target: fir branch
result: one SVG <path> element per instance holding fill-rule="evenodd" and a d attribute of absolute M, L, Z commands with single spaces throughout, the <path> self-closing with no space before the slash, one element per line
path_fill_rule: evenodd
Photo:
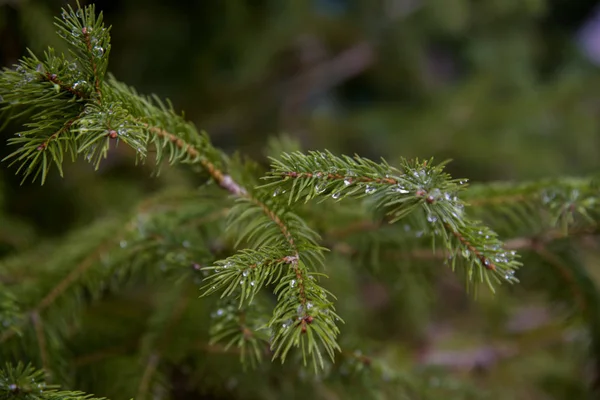
<path fill-rule="evenodd" d="M 26 323 L 32 315 L 44 312 L 59 300 L 65 298 L 65 293 L 71 293 L 77 303 L 79 302 L 78 288 L 85 287 L 93 293 L 102 289 L 104 283 L 110 281 L 114 284 L 118 282 L 125 282 L 128 272 L 135 267 L 147 257 L 152 255 L 159 257 L 156 253 L 170 244 L 152 233 L 153 224 L 159 225 L 153 229 L 164 230 L 173 234 L 172 224 L 178 225 L 180 221 L 171 214 L 168 219 L 169 228 L 158 224 L 163 213 L 150 214 L 155 220 L 147 217 L 141 218 L 144 212 L 149 212 L 150 205 L 159 200 L 164 200 L 164 194 L 159 194 L 156 198 L 145 200 L 134 210 L 133 215 L 124 222 L 107 224 L 92 227 L 87 232 L 75 234 L 73 239 L 75 243 L 85 242 L 83 249 L 79 248 L 73 256 L 75 261 L 79 258 L 79 262 L 57 281 L 39 301 L 23 314 L 26 318 L 19 318 L 11 329 L 0 332 L 0 344 L 15 336 L 20 326 Z M 198 207 L 198 196 L 189 199 L 192 204 L 192 213 L 180 204 L 177 211 L 187 223 L 192 215 L 197 218 L 198 214 L 206 216 L 207 210 L 203 207 Z M 108 250 L 112 250 L 114 261 L 107 264 L 101 260 Z M 88 282 L 81 282 L 89 274 L 100 273 Z M 74 247 L 74 243 L 67 241 L 65 248 L 69 249 Z M 104 264 L 102 268 L 96 269 L 100 261 Z M 213 217 L 210 208 L 207 213 Z M 60 253 L 61 249 L 56 249 L 56 253 Z M 81 257 L 80 252 L 87 255 Z M 182 262 L 175 259 L 175 263 Z M 160 258 L 165 258 L 163 253 Z M 177 246 L 181 246 L 180 240 Z"/>
<path fill-rule="evenodd" d="M 21 363 L 14 365 L 6 363 L 4 368 L 0 368 L 0 398 L 4 399 L 27 400 L 35 399 L 44 400 L 107 400 L 104 398 L 97 398 L 79 391 L 59 391 L 57 385 L 48 385 L 44 380 L 44 375 L 43 371 L 37 370 L 30 365 L 25 366 Z"/>
<path fill-rule="evenodd" d="M 230 299 L 223 299 L 218 302 L 216 310 L 211 315 L 212 322 L 209 332 L 211 338 L 208 345 L 213 351 L 219 350 L 223 352 L 228 352 L 234 344 L 237 348 L 236 353 L 239 353 L 240 359 L 244 368 L 249 364 L 253 369 L 261 362 L 266 352 L 269 339 L 264 328 L 266 321 L 266 310 L 262 300 L 242 307 L 236 307 Z M 225 344 L 222 348 L 218 347 L 218 342 L 224 342 Z"/>
<path fill-rule="evenodd" d="M 101 88 L 107 68 L 108 62 L 108 56 L 110 52 L 110 43 L 109 28 L 104 28 L 102 12 L 96 14 L 94 4 L 83 8 L 79 7 L 75 11 L 69 6 L 63 10 L 62 18 L 56 18 L 56 24 L 59 36 L 63 38 L 70 46 L 70 52 L 76 60 L 82 60 L 87 62 L 82 62 L 80 66 L 87 76 L 91 77 L 98 101 L 102 98 Z"/>
<path fill-rule="evenodd" d="M 463 214 L 464 204 L 456 195 L 462 188 L 463 180 L 451 179 L 443 170 L 444 164 L 434 166 L 431 161 L 420 162 L 401 160 L 402 170 L 395 169 L 384 161 L 378 163 L 356 156 L 352 158 L 347 156 L 337 157 L 328 152 L 310 152 L 306 154 L 296 152 L 282 155 L 280 160 L 273 159 L 272 169 L 266 179 L 274 181 L 262 187 L 288 193 L 288 203 L 296 202 L 303 198 L 307 201 L 316 197 L 324 198 L 329 196 L 338 201 L 346 197 L 361 198 L 371 196 L 371 208 L 382 211 L 393 223 L 415 212 L 432 227 L 432 238 L 440 237 L 444 247 L 452 254 L 466 260 L 466 283 L 477 281 L 484 282 L 493 290 L 494 284 L 515 281 L 514 272 L 520 264 L 516 259 L 516 254 L 503 249 L 503 243 L 497 238 L 497 234 L 477 221 L 472 221 Z M 457 257 L 453 257 L 451 265 L 454 270 Z"/>
<path fill-rule="evenodd" d="M 599 191 L 598 181 L 596 176 L 577 178 L 561 178 L 516 184 L 501 182 L 483 185 L 472 185 L 465 194 L 465 200 L 472 205 L 471 211 L 475 216 L 493 224 L 500 229 L 508 231 L 523 230 L 527 227 L 530 231 L 543 230 L 559 226 L 566 231 L 572 226 L 582 223 L 588 224 L 600 222 L 600 208 L 597 199 Z"/>
<path fill-rule="evenodd" d="M 317 244 L 318 236 L 297 216 L 274 201 L 272 195 L 260 197 L 257 192 L 238 199 L 235 207 L 231 210 L 229 226 L 244 227 L 238 234 L 238 244 L 242 241 L 247 241 L 251 249 L 244 250 L 212 267 L 215 273 L 204 288 L 203 296 L 223 289 L 223 296 L 239 296 L 240 306 L 249 303 L 264 285 L 275 284 L 275 292 L 277 296 L 277 304 L 268 325 L 273 330 L 272 347 L 274 351 L 273 358 L 280 358 L 283 362 L 292 346 L 302 347 L 305 364 L 310 356 L 315 368 L 319 365 L 323 367 L 323 360 L 319 349 L 321 345 L 331 357 L 339 347 L 335 340 L 340 330 L 334 324 L 340 318 L 335 314 L 332 303 L 327 298 L 333 295 L 317 284 L 316 278 L 320 275 L 310 271 L 323 263 L 322 248 Z"/>

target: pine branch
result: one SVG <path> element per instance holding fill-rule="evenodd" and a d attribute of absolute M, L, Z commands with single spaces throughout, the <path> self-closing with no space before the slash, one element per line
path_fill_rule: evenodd
<path fill-rule="evenodd" d="M 31 366 L 26 366 L 22 364 L 12 365 L 7 363 L 5 367 L 0 369 L 0 399 L 30 400 L 28 399 L 50 400 L 104 400 L 104 398 L 97 398 L 82 392 L 74 391 L 57 391 L 58 386 L 52 385 L 47 385 L 44 381 L 44 372 L 36 370 Z"/>
<path fill-rule="evenodd" d="M 345 198 L 365 198 L 370 196 L 369 203 L 371 208 L 383 212 L 392 224 L 414 212 L 432 228 L 434 242 L 439 237 L 443 245 L 453 256 L 451 263 L 453 270 L 459 257 L 466 261 L 466 284 L 475 281 L 485 282 L 493 291 L 493 285 L 504 281 L 515 282 L 514 271 L 520 266 L 515 253 L 505 250 L 496 233 L 477 221 L 472 221 L 464 215 L 464 204 L 457 196 L 464 181 L 452 179 L 443 171 L 444 164 L 433 166 L 430 162 L 402 161 L 402 171 L 392 167 L 385 162 L 378 163 L 356 156 L 352 158 L 347 156 L 337 157 L 328 152 L 310 152 L 306 155 L 297 152 L 282 155 L 280 160 L 273 159 L 272 170 L 266 179 L 274 181 L 262 187 L 282 192 L 288 192 L 288 203 L 297 202 L 302 198 L 306 201 L 318 197 L 323 198 L 330 197 L 338 201 Z"/>

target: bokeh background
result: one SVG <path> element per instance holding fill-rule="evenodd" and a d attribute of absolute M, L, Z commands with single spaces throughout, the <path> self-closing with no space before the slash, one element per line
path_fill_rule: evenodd
<path fill-rule="evenodd" d="M 119 79 L 144 92 L 166 97 L 200 128 L 207 131 L 217 146 L 231 153 L 238 151 L 266 163 L 264 152 L 270 140 L 281 135 L 300 142 L 303 149 L 328 149 L 335 153 L 358 154 L 373 158 L 419 157 L 454 160 L 448 167 L 450 174 L 477 182 L 500 180 L 522 181 L 542 178 L 595 173 L 600 165 L 600 2 L 592 0 L 274 0 L 188 1 L 127 0 L 94 2 L 112 28 L 112 45 L 109 70 Z M 86 163 L 68 165 L 63 179 L 54 171 L 45 186 L 22 182 L 5 163 L 0 168 L 0 255 L 7 255 L 43 239 L 56 237 L 133 204 L 158 188 L 182 178 L 183 171 L 164 171 L 160 177 L 149 177 L 150 168 L 134 166 L 132 154 L 123 149 L 112 153 L 97 173 Z M 38 54 L 49 45 L 64 51 L 64 44 L 54 35 L 53 18 L 67 2 L 48 0 L 0 0 L 0 65 L 9 67 L 30 48 Z M 431 362 L 470 367 L 487 358 L 487 348 L 478 348 L 479 353 L 443 353 Z M 537 319 L 547 318 L 543 311 L 523 308 L 516 325 L 519 329 Z M 550 357 L 539 357 L 520 368 L 549 368 Z M 418 305 L 404 328 L 420 333 Z M 576 375 L 562 386 L 564 393 L 578 393 Z M 0 134 L 2 144 L 15 132 L 16 125 L 10 123 Z M 1 158 L 13 151 L 1 144 Z M 469 320 L 462 320 L 465 329 L 474 326 Z M 370 292 L 371 299 L 377 299 L 377 287 Z M 556 374 L 566 376 L 558 365 Z M 412 306 L 402 305 L 404 314 Z"/>
<path fill-rule="evenodd" d="M 165 1 L 147 0 L 101 1 L 95 2 L 112 28 L 113 45 L 109 64 L 113 75 L 143 92 L 170 98 L 176 107 L 210 135 L 218 147 L 260 158 L 269 138 L 283 133 L 300 141 L 304 149 L 328 149 L 336 153 L 359 153 L 368 157 L 422 157 L 451 158 L 450 173 L 476 181 L 537 178 L 589 173 L 598 169 L 600 74 L 593 60 L 600 60 L 600 24 L 594 0 L 331 0 Z M 61 217 L 60 229 L 69 229 L 69 222 L 89 217 L 90 199 L 84 200 L 85 210 L 78 208 L 81 194 L 72 180 L 97 181 L 88 167 L 77 167 L 62 183 L 56 180 L 43 189 L 30 187 L 11 194 L 19 180 L 6 168 L 2 168 L 9 210 L 35 220 L 38 228 L 56 233 L 57 226 L 47 210 Z M 67 2 L 47 0 L 1 0 L 0 5 L 0 65 L 11 66 L 29 48 L 39 53 L 49 44 L 63 50 L 65 45 L 54 35 L 53 18 Z M 134 174 L 136 181 L 147 175 L 130 170 L 131 163 L 119 159 L 104 163 L 103 174 Z M 58 186 L 71 193 L 65 198 L 55 195 Z M 40 211 L 38 196 L 48 199 Z M 0 152 L 4 156 L 11 151 L 2 145 Z M 2 141 L 13 132 L 4 129 Z"/>

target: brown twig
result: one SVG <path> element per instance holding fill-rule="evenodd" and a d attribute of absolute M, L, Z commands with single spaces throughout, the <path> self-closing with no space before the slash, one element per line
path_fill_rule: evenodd
<path fill-rule="evenodd" d="M 97 66 L 94 57 L 93 52 L 93 48 L 91 43 L 91 39 L 89 31 L 87 27 L 83 27 L 82 32 L 84 36 L 84 39 L 90 55 L 90 60 L 92 67 L 94 78 L 94 84 L 96 92 L 101 99 L 102 95 L 100 88 L 100 82 L 97 71 Z"/>
<path fill-rule="evenodd" d="M 50 373 L 46 338 L 44 333 L 43 324 L 39 314 L 37 311 L 31 313 L 31 317 L 35 330 L 37 340 L 40 351 L 41 360 L 44 371 L 48 374 Z"/>
<path fill-rule="evenodd" d="M 147 394 L 152 375 L 156 369 L 160 360 L 160 355 L 156 353 L 152 353 L 148 360 L 148 363 L 146 367 L 138 388 L 138 392 L 137 399 L 146 399 L 146 394 Z"/>

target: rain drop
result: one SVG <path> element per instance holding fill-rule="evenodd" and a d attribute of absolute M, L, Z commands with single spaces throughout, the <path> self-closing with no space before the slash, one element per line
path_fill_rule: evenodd
<path fill-rule="evenodd" d="M 306 306 L 307 309 L 311 309 L 313 306 L 314 305 L 310 302 L 308 302 Z"/>
<path fill-rule="evenodd" d="M 350 178 L 345 178 L 344 180 L 344 184 L 345 186 L 349 186 L 352 182 L 352 179 Z"/>
<path fill-rule="evenodd" d="M 76 90 L 80 89 L 81 88 L 85 85 L 87 84 L 87 82 L 83 80 L 82 81 L 78 81 L 73 84 L 72 88 Z"/>
<path fill-rule="evenodd" d="M 334 193 L 333 193 L 331 197 L 334 199 L 336 199 L 336 200 L 340 198 L 341 194 L 340 192 L 336 192 Z"/>
<path fill-rule="evenodd" d="M 318 195 L 319 194 L 326 190 L 327 185 L 326 183 L 319 183 L 315 185 L 315 191 Z"/>
<path fill-rule="evenodd" d="M 296 285 L 296 280 L 294 279 L 290 281 L 290 285 L 293 289 Z"/>
<path fill-rule="evenodd" d="M 280 194 L 280 190 L 278 187 L 273 193 L 273 197 L 275 197 Z"/>
<path fill-rule="evenodd" d="M 468 258 L 470 255 L 470 251 L 468 249 L 464 249 L 462 252 L 463 257 Z"/>
<path fill-rule="evenodd" d="M 248 270 L 245 270 L 245 272 L 244 270 L 242 274 L 245 278 L 246 277 L 249 275 L 249 271 Z"/>
<path fill-rule="evenodd" d="M 255 286 L 255 281 L 251 281 L 250 284 L 251 286 Z"/>
<path fill-rule="evenodd" d="M 375 192 L 376 190 L 377 189 L 373 186 L 369 185 L 367 185 L 365 189 L 365 193 L 367 194 L 371 194 Z"/>
<path fill-rule="evenodd" d="M 104 49 L 103 48 L 99 46 L 95 46 L 93 49 L 93 52 L 96 57 L 102 57 L 104 53 Z"/>
<path fill-rule="evenodd" d="M 432 224 L 436 222 L 437 222 L 438 219 L 436 215 L 431 214 L 430 213 L 427 217 L 428 222 L 432 223 Z"/>
<path fill-rule="evenodd" d="M 513 270 L 508 270 L 505 276 L 506 281 L 507 280 L 512 280 L 514 277 L 515 271 Z"/>
<path fill-rule="evenodd" d="M 409 191 L 405 189 L 402 185 L 398 184 L 392 190 L 397 193 L 404 194 L 410 193 L 409 192 Z"/>

